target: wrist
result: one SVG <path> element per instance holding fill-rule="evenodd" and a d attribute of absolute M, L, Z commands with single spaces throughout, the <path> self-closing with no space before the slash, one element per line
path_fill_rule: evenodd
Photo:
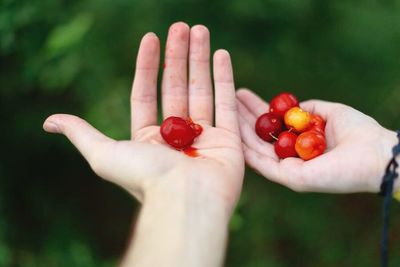
<path fill-rule="evenodd" d="M 196 174 L 185 176 L 187 177 L 178 177 L 172 174 L 162 178 L 156 183 L 150 186 L 147 186 L 144 192 L 143 207 L 156 207 L 155 212 L 160 208 L 171 209 L 172 206 L 179 215 L 179 216 L 183 217 L 193 216 L 192 212 L 206 215 L 219 220 L 223 223 L 229 224 L 228 223 L 236 203 L 236 198 L 224 194 L 225 192 L 218 191 L 213 185 L 205 184 L 203 182 L 205 177 L 194 177 Z M 221 177 L 216 177 L 212 179 L 221 179 Z"/>
<path fill-rule="evenodd" d="M 386 168 L 389 163 L 389 161 L 393 158 L 393 154 L 392 150 L 394 146 L 396 146 L 399 142 L 396 132 L 386 129 L 384 129 L 381 139 L 382 141 L 380 159 L 381 157 L 380 165 L 379 169 L 381 174 L 378 178 L 378 190 L 376 191 L 379 191 Z M 400 189 L 400 183 L 399 179 L 395 179 L 393 188 L 393 192 L 399 191 Z M 397 159 L 400 160 L 398 155 Z"/>
<path fill-rule="evenodd" d="M 148 193 L 142 206 L 142 211 L 146 211 L 150 216 L 148 217 L 156 217 L 173 216 L 176 224 L 177 231 L 187 232 L 185 226 L 192 225 L 188 228 L 197 227 L 196 225 L 202 225 L 203 228 L 206 225 L 211 225 L 220 229 L 228 230 L 229 221 L 231 216 L 231 212 L 227 205 L 223 202 L 216 200 L 208 195 L 196 193 L 191 195 L 187 194 L 182 195 L 182 192 L 167 191 L 163 190 L 162 192 L 153 191 Z"/>

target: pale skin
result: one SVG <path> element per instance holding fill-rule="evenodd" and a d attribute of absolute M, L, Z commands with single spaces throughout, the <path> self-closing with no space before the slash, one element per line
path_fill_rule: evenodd
<path fill-rule="evenodd" d="M 254 130 L 254 124 L 257 117 L 268 110 L 268 104 L 249 90 L 238 90 L 236 97 L 230 55 L 224 49 L 214 52 L 213 63 L 214 82 L 210 78 L 210 36 L 207 28 L 201 25 L 190 28 L 187 24 L 180 22 L 170 26 L 165 52 L 165 67 L 162 79 L 161 94 L 163 119 L 171 116 L 190 117 L 204 129 L 194 144 L 200 156 L 196 158 L 190 157 L 168 146 L 161 137 L 157 119 L 158 115 L 157 100 L 157 80 L 160 62 L 160 41 L 154 33 L 145 34 L 141 42 L 136 63 L 136 69 L 131 96 L 131 140 L 117 141 L 107 137 L 84 120 L 73 115 L 57 114 L 51 116 L 44 122 L 44 129 L 49 132 L 63 134 L 72 142 L 99 176 L 125 189 L 143 204 L 133 238 L 120 266 L 208 266 L 222 266 L 227 237 L 227 225 L 241 191 L 244 173 L 244 157 L 250 166 L 269 179 L 297 191 L 333 192 L 337 193 L 360 192 L 378 192 L 384 169 L 391 156 L 391 148 L 398 142 L 395 133 L 384 128 L 371 118 L 347 106 L 341 104 L 312 100 L 301 103 L 302 108 L 320 115 L 327 121 L 326 132 L 328 147 L 326 153 L 315 159 L 305 162 L 297 158 L 279 160 L 274 153 L 272 145 L 259 139 Z"/>
<path fill-rule="evenodd" d="M 82 154 L 96 173 L 101 177 L 124 188 L 143 203 L 133 240 L 120 266 L 222 266 L 227 236 L 227 226 L 234 207 L 240 195 L 244 173 L 244 160 L 239 127 L 232 67 L 229 53 L 224 50 L 214 52 L 213 61 L 214 82 L 210 78 L 210 37 L 208 29 L 200 24 L 191 28 L 187 24 L 180 22 L 172 25 L 169 30 L 165 51 L 165 66 L 162 79 L 161 94 L 163 119 L 172 116 L 185 117 L 189 116 L 203 127 L 203 132 L 194 143 L 200 156 L 194 158 L 172 148 L 165 143 L 160 134 L 157 122 L 157 79 L 160 62 L 160 41 L 154 33 L 148 33 L 142 39 L 137 57 L 135 74 L 131 96 L 131 140 L 117 141 L 107 137 L 84 120 L 73 115 L 59 114 L 50 116 L 44 123 L 44 128 L 47 132 L 64 134 Z"/>
<path fill-rule="evenodd" d="M 297 191 L 337 193 L 370 192 L 378 193 L 385 168 L 392 156 L 391 148 L 399 142 L 395 132 L 386 129 L 380 125 L 372 118 L 346 105 L 318 100 L 311 100 L 300 103 L 300 107 L 307 111 L 320 115 L 327 122 L 325 130 L 326 131 L 327 149 L 324 154 L 309 161 L 304 161 L 298 158 L 290 158 L 279 160 L 274 151 L 273 145 L 262 140 L 255 134 L 254 127 L 257 117 L 269 110 L 269 104 L 248 89 L 239 89 L 237 93 L 240 126 L 246 163 L 262 175 L 272 181 L 283 185 Z M 399 190 L 399 178 L 395 184 L 394 190 Z"/>

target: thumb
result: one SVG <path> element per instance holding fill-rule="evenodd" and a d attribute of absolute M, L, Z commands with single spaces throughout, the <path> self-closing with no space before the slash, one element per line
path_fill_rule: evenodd
<path fill-rule="evenodd" d="M 100 132 L 84 120 L 76 116 L 65 114 L 56 114 L 47 118 L 43 125 L 43 129 L 48 132 L 53 133 L 57 133 L 65 135 L 71 142 L 80 152 L 83 156 L 89 163 L 93 169 L 95 169 L 93 165 L 95 164 L 95 157 L 99 154 L 95 152 L 98 151 L 111 143 L 115 142 L 114 140 L 106 136 Z"/>

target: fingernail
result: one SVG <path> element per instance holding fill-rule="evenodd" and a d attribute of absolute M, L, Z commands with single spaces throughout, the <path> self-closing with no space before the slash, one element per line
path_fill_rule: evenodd
<path fill-rule="evenodd" d="M 44 130 L 51 133 L 61 133 L 61 132 L 58 125 L 55 123 L 51 121 L 46 121 L 44 125 L 43 126 Z"/>

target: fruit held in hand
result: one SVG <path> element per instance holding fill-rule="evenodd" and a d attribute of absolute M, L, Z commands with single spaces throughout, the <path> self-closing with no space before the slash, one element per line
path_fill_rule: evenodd
<path fill-rule="evenodd" d="M 319 132 L 315 131 L 306 131 L 298 136 L 297 141 L 296 139 L 295 149 L 298 155 L 304 160 L 309 160 L 314 158 L 320 155 L 325 151 L 326 147 L 326 143 L 324 135 Z"/>
<path fill-rule="evenodd" d="M 305 130 L 309 127 L 311 119 L 310 113 L 307 112 L 298 107 L 293 107 L 286 112 L 284 116 L 284 120 L 286 125 L 289 129 L 291 128 L 297 131 L 297 132 L 301 132 Z"/>
<path fill-rule="evenodd" d="M 160 127 L 160 132 L 164 140 L 171 146 L 177 149 L 181 150 L 186 148 L 193 144 L 194 140 L 197 136 L 201 134 L 202 130 L 201 126 L 192 122 L 190 118 L 186 120 L 182 118 L 178 117 L 171 116 L 164 120 Z"/>
<path fill-rule="evenodd" d="M 282 93 L 270 100 L 270 113 L 272 113 L 276 115 L 281 118 L 283 118 L 286 112 L 290 109 L 294 107 L 298 107 L 299 103 L 297 99 L 293 94 L 289 93 Z"/>
<path fill-rule="evenodd" d="M 270 142 L 274 140 L 274 136 L 276 136 L 281 132 L 283 128 L 283 124 L 281 119 L 277 116 L 275 114 L 269 113 L 265 113 L 258 118 L 255 125 L 255 129 L 258 136 L 262 139 L 268 142 Z"/>
<path fill-rule="evenodd" d="M 279 158 L 283 159 L 289 157 L 299 157 L 305 160 L 309 160 L 322 154 L 326 150 L 325 129 L 325 121 L 321 116 L 304 111 L 299 106 L 297 98 L 292 93 L 282 93 L 272 99 L 270 103 L 270 112 L 262 115 L 257 119 L 255 127 L 257 135 L 265 141 L 270 142 L 276 141 L 274 145 L 275 152 Z M 283 131 L 286 125 L 289 131 Z"/>
<path fill-rule="evenodd" d="M 283 159 L 289 157 L 297 157 L 297 153 L 295 149 L 295 147 L 296 141 L 298 136 L 295 133 L 287 131 L 283 131 L 285 132 L 280 133 L 277 140 L 274 145 L 275 152 L 279 158 Z"/>
<path fill-rule="evenodd" d="M 311 116 L 310 124 L 308 129 L 306 130 L 313 130 L 319 132 L 323 134 L 325 133 L 325 122 L 321 116 L 314 114 L 310 114 Z"/>

